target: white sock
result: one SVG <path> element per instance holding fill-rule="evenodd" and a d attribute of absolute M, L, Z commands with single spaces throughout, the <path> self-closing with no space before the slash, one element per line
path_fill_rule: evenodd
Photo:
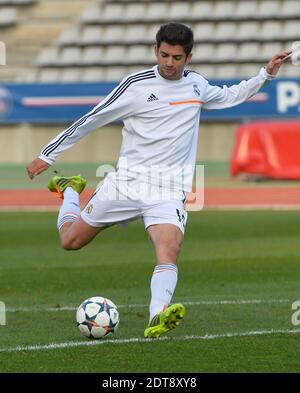
<path fill-rule="evenodd" d="M 161 312 L 164 308 L 170 304 L 172 297 L 176 287 L 178 274 L 178 270 L 176 264 L 167 263 L 163 263 L 156 266 L 153 273 L 151 281 L 151 300 L 149 309 L 150 313 L 150 321 L 157 314 Z"/>
<path fill-rule="evenodd" d="M 64 192 L 64 197 L 63 202 L 60 209 L 58 217 L 57 226 L 58 230 L 60 230 L 63 225 L 67 222 L 72 222 L 76 220 L 80 215 L 81 209 L 80 211 L 79 202 L 79 194 L 71 187 L 67 187 L 65 191 Z"/>

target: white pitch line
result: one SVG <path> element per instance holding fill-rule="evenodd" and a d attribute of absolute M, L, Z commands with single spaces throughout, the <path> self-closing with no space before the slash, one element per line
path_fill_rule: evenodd
<path fill-rule="evenodd" d="M 219 300 L 213 301 L 215 300 L 185 301 L 181 301 L 185 305 L 233 305 L 262 304 L 272 304 L 289 303 L 293 301 L 289 299 L 250 299 L 248 300 Z M 5 312 L 48 312 L 69 311 L 73 311 L 78 308 L 75 306 L 63 306 L 61 307 L 35 307 L 7 308 Z M 149 306 L 148 304 L 130 304 L 126 305 L 118 305 L 117 308 L 145 308 Z"/>
<path fill-rule="evenodd" d="M 213 340 L 223 338 L 242 337 L 257 336 L 277 334 L 296 334 L 300 333 L 300 329 L 272 329 L 270 330 L 260 330 L 244 332 L 232 332 L 220 334 L 207 334 L 200 336 L 195 335 L 174 337 L 166 337 L 155 339 L 138 338 L 118 339 L 110 339 L 87 341 L 78 341 L 59 343 L 53 343 L 42 345 L 37 345 L 19 346 L 11 348 L 4 348 L 0 349 L 0 353 L 18 352 L 25 351 L 33 351 L 57 349 L 73 348 L 87 346 L 95 346 L 107 344 L 119 344 L 142 343 L 150 343 L 164 341 L 178 341 L 201 340 Z"/>

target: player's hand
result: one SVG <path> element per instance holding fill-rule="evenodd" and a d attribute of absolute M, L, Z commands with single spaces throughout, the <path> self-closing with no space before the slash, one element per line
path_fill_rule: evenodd
<path fill-rule="evenodd" d="M 268 63 L 266 69 L 267 73 L 272 75 L 276 75 L 278 72 L 283 63 L 287 62 L 290 58 L 290 53 L 291 55 L 292 51 L 286 51 L 272 57 Z"/>
<path fill-rule="evenodd" d="M 27 170 L 29 178 L 32 179 L 39 174 L 43 172 L 48 169 L 50 165 L 44 161 L 39 158 L 37 158 L 31 162 L 27 167 Z"/>

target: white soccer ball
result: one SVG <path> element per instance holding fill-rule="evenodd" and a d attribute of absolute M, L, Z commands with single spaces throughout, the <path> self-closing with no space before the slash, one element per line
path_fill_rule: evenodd
<path fill-rule="evenodd" d="M 81 333 L 85 336 L 94 339 L 100 339 L 111 335 L 115 332 L 119 325 L 119 313 L 115 304 L 109 299 L 100 296 L 96 296 L 87 299 L 78 307 L 76 315 L 76 319 L 78 328 Z"/>

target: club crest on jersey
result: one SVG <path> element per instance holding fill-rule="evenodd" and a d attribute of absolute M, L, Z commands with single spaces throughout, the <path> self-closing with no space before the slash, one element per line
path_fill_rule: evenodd
<path fill-rule="evenodd" d="M 195 84 L 193 86 L 194 92 L 197 96 L 201 96 L 199 95 L 201 94 L 199 89 L 197 85 L 198 84 Z"/>
<path fill-rule="evenodd" d="M 91 214 L 91 213 L 93 209 L 93 204 L 89 204 L 86 209 L 87 214 Z"/>

